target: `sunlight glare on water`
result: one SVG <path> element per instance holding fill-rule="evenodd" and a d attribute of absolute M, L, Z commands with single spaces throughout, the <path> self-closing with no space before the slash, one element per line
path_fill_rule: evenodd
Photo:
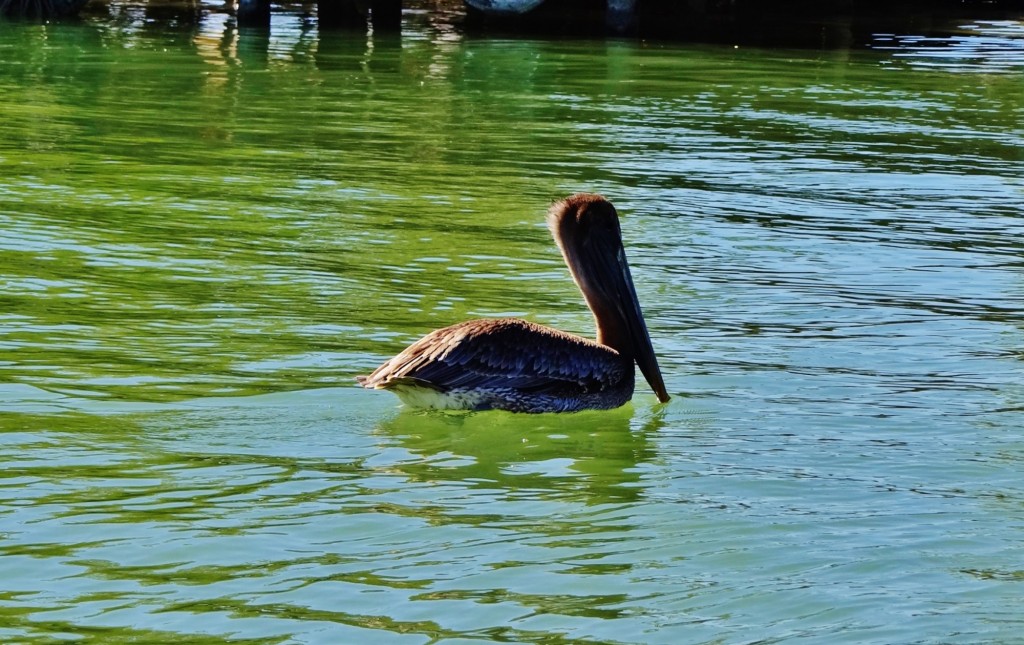
<path fill-rule="evenodd" d="M 776 50 L 612 41 L 470 38 L 433 11 L 407 12 L 402 36 L 317 32 L 314 19 L 296 11 L 275 12 L 270 36 L 234 28 L 233 19 L 208 6 L 151 16 L 144 7 L 118 4 L 77 24 L 4 23 L 0 35 L 0 520 L 0 642 L 378 643 L 1013 642 L 1024 629 L 1022 307 L 1024 303 L 1024 124 L 1020 22 L 977 22 L 943 43 L 882 34 L 866 50 Z M 672 400 L 660 407 L 645 384 L 622 410 L 572 415 L 434 414 L 403 410 L 391 394 L 359 390 L 352 381 L 430 330 L 473 317 L 515 315 L 589 336 L 593 323 L 542 222 L 550 201 L 577 190 L 603 191 L 618 207 L 634 277 Z"/>

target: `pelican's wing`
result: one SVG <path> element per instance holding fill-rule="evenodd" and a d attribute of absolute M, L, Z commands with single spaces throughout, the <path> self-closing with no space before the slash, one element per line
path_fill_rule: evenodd
<path fill-rule="evenodd" d="M 386 389 L 390 386 L 410 383 L 443 391 L 509 388 L 536 393 L 598 392 L 621 382 L 628 367 L 615 350 L 570 334 L 518 319 L 472 320 L 435 331 L 415 343 L 360 381 L 365 387 Z"/>

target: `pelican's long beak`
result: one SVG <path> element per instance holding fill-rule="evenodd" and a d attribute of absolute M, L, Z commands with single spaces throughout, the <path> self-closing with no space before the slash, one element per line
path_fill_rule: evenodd
<path fill-rule="evenodd" d="M 663 378 L 652 344 L 631 276 L 624 249 L 620 246 L 616 255 L 617 268 L 622 280 L 616 290 L 619 312 L 628 329 L 634 352 L 634 358 L 643 375 L 661 402 L 667 402 L 670 398 L 667 392 Z"/>

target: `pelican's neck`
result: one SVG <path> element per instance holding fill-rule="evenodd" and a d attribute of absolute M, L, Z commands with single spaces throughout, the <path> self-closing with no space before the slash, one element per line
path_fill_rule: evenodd
<path fill-rule="evenodd" d="M 598 343 L 614 349 L 626 360 L 631 361 L 637 355 L 623 298 L 635 292 L 626 262 L 616 211 L 612 205 L 599 195 L 577 194 L 555 204 L 549 213 L 548 225 L 576 284 L 594 316 Z"/>
<path fill-rule="evenodd" d="M 593 314 L 596 328 L 596 341 L 600 344 L 614 349 L 625 359 L 632 362 L 635 354 L 628 326 L 613 304 L 605 302 L 592 302 L 592 297 L 584 291 L 584 296 Z M 593 300 L 601 300 L 598 298 L 593 298 Z"/>
<path fill-rule="evenodd" d="M 563 250 L 563 254 L 575 282 L 593 315 L 596 331 L 596 341 L 600 344 L 616 350 L 626 361 L 633 362 L 636 353 L 630 328 L 622 310 L 622 303 L 618 302 L 604 291 L 596 288 L 590 282 L 595 278 L 578 264 L 578 255 Z"/>

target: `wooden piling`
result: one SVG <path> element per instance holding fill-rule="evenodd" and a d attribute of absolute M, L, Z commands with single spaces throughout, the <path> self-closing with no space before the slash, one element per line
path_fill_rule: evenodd
<path fill-rule="evenodd" d="M 317 9 L 318 26 L 322 29 L 338 28 L 351 29 L 367 29 L 367 15 L 364 7 L 362 11 L 356 0 L 318 0 Z"/>
<path fill-rule="evenodd" d="M 606 15 L 605 22 L 607 27 L 612 33 L 621 34 L 628 32 L 634 26 L 635 18 L 636 4 L 637 0 L 606 0 Z"/>
<path fill-rule="evenodd" d="M 244 27 L 258 27 L 270 29 L 270 0 L 238 0 L 236 14 L 238 25 Z"/>
<path fill-rule="evenodd" d="M 370 5 L 371 9 L 371 19 L 374 30 L 389 31 L 399 31 L 401 28 L 402 4 L 401 0 L 371 0 Z"/>

